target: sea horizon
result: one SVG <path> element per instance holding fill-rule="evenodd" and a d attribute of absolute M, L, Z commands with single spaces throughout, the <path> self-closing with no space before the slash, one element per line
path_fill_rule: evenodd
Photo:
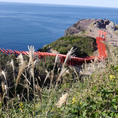
<path fill-rule="evenodd" d="M 103 7 L 99 6 L 91 6 L 81 5 L 77 5 L 63 4 L 56 4 L 42 3 L 35 3 L 31 2 L 33 3 L 27 2 L 0 2 L 0 3 L 7 4 L 7 3 L 10 4 L 19 4 L 32 5 L 37 5 L 35 6 L 39 5 L 38 6 L 40 5 L 45 6 L 49 6 L 62 7 L 62 6 L 67 7 L 87 7 L 100 8 L 107 8 L 110 9 L 108 8 L 113 9 L 118 9 L 118 7 L 111 7 L 103 6 L 105 7 L 101 6 Z"/>
<path fill-rule="evenodd" d="M 43 47 L 43 46 L 48 44 L 54 41 L 63 36 L 66 29 L 78 21 L 82 19 L 108 19 L 112 21 L 117 24 L 118 24 L 117 15 L 118 8 L 97 7 L 83 6 L 63 5 L 45 4 L 25 3 L 5 2 L 0 2 L 0 39 L 1 41 L 0 46 L 1 48 L 10 49 L 23 50 L 27 50 L 27 46 L 29 45 L 33 45 L 37 49 L 36 50 Z"/>

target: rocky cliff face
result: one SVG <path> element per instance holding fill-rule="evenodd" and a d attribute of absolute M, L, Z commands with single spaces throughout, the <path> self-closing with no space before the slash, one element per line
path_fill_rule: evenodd
<path fill-rule="evenodd" d="M 107 39 L 108 43 L 115 45 L 113 46 L 118 46 L 118 25 L 114 24 L 113 22 L 109 20 L 95 19 L 83 19 L 85 20 L 81 20 L 76 23 L 70 27 L 65 31 L 65 36 L 74 35 L 78 35 L 78 36 L 82 35 L 82 36 L 86 35 L 84 36 L 89 36 L 95 38 L 98 36 L 98 32 L 99 30 L 103 30 L 103 31 L 107 32 L 106 41 Z"/>

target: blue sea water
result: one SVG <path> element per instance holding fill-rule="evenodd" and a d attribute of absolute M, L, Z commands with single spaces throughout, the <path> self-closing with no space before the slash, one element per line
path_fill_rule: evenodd
<path fill-rule="evenodd" d="M 0 3 L 0 48 L 10 49 L 23 50 L 27 50 L 27 46 L 30 45 L 34 45 L 36 50 L 39 48 L 43 47 L 43 46 L 52 42 L 64 35 L 64 31 L 70 26 L 76 22 L 81 19 L 92 18 L 97 19 L 95 18 L 104 19 L 108 19 L 118 24 L 118 9 L 108 8 L 87 7 L 75 6 L 65 6 L 49 5 L 33 4 L 29 4 L 9 3 Z"/>

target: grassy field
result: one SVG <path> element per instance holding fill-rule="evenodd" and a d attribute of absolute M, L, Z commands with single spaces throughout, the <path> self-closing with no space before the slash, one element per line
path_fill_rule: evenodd
<path fill-rule="evenodd" d="M 34 48 L 29 46 L 29 55 L 27 56 L 20 55 L 17 57 L 13 55 L 9 55 L 9 56 L 1 54 L 0 57 L 0 118 L 117 118 L 118 116 L 118 66 L 116 48 L 114 52 L 114 50 L 108 50 L 108 59 L 104 60 L 100 62 L 96 60 L 91 63 L 92 69 L 94 68 L 94 72 L 92 71 L 92 73 L 87 75 L 86 72 L 88 66 L 88 71 L 90 71 L 88 65 L 86 63 L 80 67 L 72 67 L 67 65 L 66 62 L 70 57 L 73 53 L 73 50 L 70 50 L 67 54 L 64 64 L 60 64 L 58 56 L 54 59 L 54 58 L 50 59 L 50 57 L 46 63 L 43 59 L 38 59 L 34 54 Z M 80 72 L 78 70 L 81 68 Z"/>

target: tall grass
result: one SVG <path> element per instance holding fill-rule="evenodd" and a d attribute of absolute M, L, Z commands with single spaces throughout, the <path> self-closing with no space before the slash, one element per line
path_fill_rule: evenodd
<path fill-rule="evenodd" d="M 28 47 L 29 51 L 28 55 L 24 57 L 21 53 L 18 57 L 11 57 L 11 55 L 7 56 L 1 53 L 0 68 L 0 83 L 1 81 L 0 88 L 0 117 L 7 118 L 11 117 L 14 118 L 18 117 L 23 118 L 35 117 L 48 118 L 75 118 L 80 117 L 85 118 L 89 117 L 93 118 L 104 117 L 114 117 L 114 118 L 118 115 L 117 113 L 118 107 L 117 109 L 118 83 L 117 73 L 118 69 L 118 64 L 117 60 L 118 54 L 115 48 L 109 48 L 110 46 L 108 44 L 108 54 L 109 54 L 107 59 L 100 62 L 96 59 L 88 64 L 86 63 L 81 66 L 73 67 L 67 65 L 67 61 L 71 58 L 72 54 L 74 54 L 74 50 L 72 49 L 68 52 L 65 60 L 63 64 L 60 63 L 58 55 L 54 58 L 47 57 L 47 62 L 44 61 L 44 58 L 38 59 L 34 54 L 34 46 Z M 114 100 L 114 102 L 111 101 Z M 109 106 L 106 105 L 109 104 Z"/>

